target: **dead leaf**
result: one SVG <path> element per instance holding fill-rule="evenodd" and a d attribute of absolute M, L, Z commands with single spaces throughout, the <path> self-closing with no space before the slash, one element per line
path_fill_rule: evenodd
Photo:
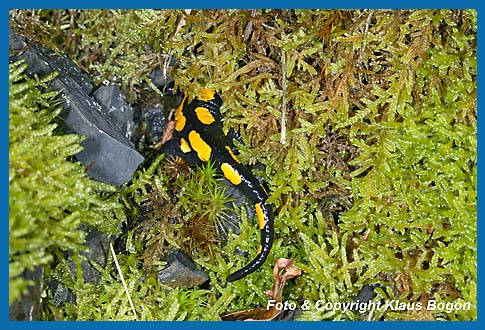
<path fill-rule="evenodd" d="M 235 320 L 272 320 L 278 316 L 282 311 L 282 309 L 277 309 L 276 306 L 283 302 L 283 290 L 287 280 L 301 275 L 301 270 L 294 265 L 294 260 L 282 258 L 279 258 L 276 262 L 273 271 L 273 277 L 275 280 L 272 290 L 263 291 L 271 299 L 275 301 L 270 308 L 263 307 L 259 307 L 243 311 L 235 312 L 227 314 L 221 316 L 222 320 L 226 321 Z"/>

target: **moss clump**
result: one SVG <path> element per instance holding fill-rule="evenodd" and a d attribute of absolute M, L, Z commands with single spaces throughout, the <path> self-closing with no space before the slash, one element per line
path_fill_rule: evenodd
<path fill-rule="evenodd" d="M 214 167 L 210 165 L 192 169 L 175 167 L 172 160 L 167 161 L 164 155 L 160 155 L 148 168 L 138 171 L 132 181 L 122 186 L 119 195 L 123 202 L 129 215 L 129 224 L 125 239 L 117 256 L 131 299 L 136 307 L 136 316 L 132 311 L 111 254 L 105 268 L 97 267 L 101 274 L 98 283 L 85 283 L 81 276 L 75 277 L 71 275 L 66 264 L 62 262 L 57 270 L 57 279 L 71 289 L 76 297 L 76 303 L 66 303 L 62 310 L 56 307 L 55 319 L 86 320 L 112 319 L 121 320 L 211 320 L 218 319 L 223 307 L 236 297 L 229 294 L 230 288 L 220 295 L 208 290 L 195 288 L 189 289 L 172 288 L 162 284 L 157 279 L 156 274 L 164 265 L 161 260 L 167 252 L 177 248 L 182 249 L 188 254 L 215 268 L 216 260 L 209 261 L 207 256 L 215 251 L 219 252 L 215 234 L 217 223 L 223 221 L 229 200 L 224 194 L 224 189 L 220 182 L 220 176 L 216 175 Z M 168 180 L 172 182 L 171 189 L 166 189 Z M 211 211 L 207 211 L 213 205 L 219 206 Z M 218 281 L 215 276 L 213 273 L 213 283 Z M 215 241 L 200 241 L 211 239 Z"/>
<path fill-rule="evenodd" d="M 9 88 L 9 255 L 10 303 L 18 299 L 30 283 L 21 276 L 25 270 L 32 270 L 49 265 L 60 252 L 69 251 L 75 254 L 84 250 L 85 232 L 79 228 L 81 224 L 101 230 L 107 233 L 119 233 L 119 223 L 114 217 L 113 211 L 120 206 L 114 200 L 100 195 L 101 192 L 114 192 L 114 187 L 88 179 L 84 167 L 78 162 L 70 161 L 73 155 L 80 151 L 82 138 L 76 135 L 63 135 L 56 131 L 57 125 L 55 121 L 61 110 L 56 104 L 56 92 L 41 92 L 41 88 L 46 88 L 52 76 L 41 80 L 30 79 L 23 74 L 26 66 L 19 62 L 10 65 Z"/>
<path fill-rule="evenodd" d="M 160 284 L 154 273 L 147 275 L 142 263 L 134 253 L 129 253 L 125 255 L 121 254 L 117 256 L 132 301 L 136 309 L 136 316 L 133 312 L 127 298 L 126 292 L 120 280 L 120 276 L 115 266 L 112 256 L 108 258 L 107 266 L 103 268 L 99 267 L 101 275 L 97 283 L 85 283 L 81 277 L 75 279 L 71 276 L 64 276 L 60 278 L 67 286 L 71 288 L 76 297 L 76 303 L 65 303 L 62 308 L 50 307 L 55 310 L 54 317 L 59 320 L 168 320 L 201 319 L 213 319 L 218 316 L 206 308 L 207 301 L 213 303 L 215 299 L 213 294 L 207 290 L 195 289 L 174 289 Z M 66 270 L 63 274 L 70 274 Z"/>
<path fill-rule="evenodd" d="M 131 182 L 123 186 L 121 193 L 122 198 L 127 208 L 133 210 L 128 232 L 129 239 L 122 248 L 139 254 L 141 259 L 145 261 L 144 267 L 147 272 L 159 269 L 157 260 L 161 260 L 166 254 L 175 248 L 183 250 L 187 255 L 194 257 L 209 257 L 214 261 L 214 250 L 220 245 L 222 237 L 227 236 L 227 226 L 224 222 L 228 221 L 232 209 L 228 206 L 232 199 L 226 195 L 224 187 L 221 182 L 222 178 L 217 172 L 212 163 L 207 164 L 193 169 L 189 168 L 189 164 L 177 157 L 169 156 L 167 160 L 162 154 L 144 172 L 139 172 Z"/>
<path fill-rule="evenodd" d="M 347 42 L 360 37 L 356 34 L 336 38 L 336 47 L 347 47 L 347 61 L 357 64 L 363 59 L 372 70 L 367 80 L 379 78 L 379 83 L 369 87 L 369 95 L 349 103 L 350 98 L 344 97 L 336 114 L 343 117 L 336 122 L 337 127 L 347 127 L 350 140 L 358 149 L 359 155 L 349 162 L 355 169 L 351 174 L 351 182 L 342 184 L 352 189 L 354 206 L 338 218 L 339 230 L 327 239 L 313 238 L 307 233 L 301 235 L 306 250 L 312 251 L 304 261 L 312 266 L 304 269 L 320 288 L 319 298 L 331 302 L 342 301 L 341 294 L 351 287 L 361 287 L 367 283 L 389 283 L 387 289 L 379 292 L 379 297 L 387 300 L 398 299 L 403 302 L 426 304 L 430 299 L 447 303 L 471 303 L 471 309 L 437 310 L 378 310 L 372 318 L 401 319 L 476 319 L 476 100 L 476 11 L 432 11 L 398 12 L 370 12 L 367 33 L 373 35 L 361 43 Z M 338 311 L 310 312 L 304 317 L 347 318 Z M 347 79 L 359 79 L 356 73 Z M 376 37 L 383 32 L 383 38 Z"/>

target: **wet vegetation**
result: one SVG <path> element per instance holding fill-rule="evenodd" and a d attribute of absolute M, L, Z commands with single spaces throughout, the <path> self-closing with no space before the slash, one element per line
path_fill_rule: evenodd
<path fill-rule="evenodd" d="M 476 320 L 476 283 L 477 100 L 476 89 L 477 12 L 473 10 L 371 10 L 349 11 L 321 10 L 166 10 L 10 11 L 10 27 L 59 53 L 65 53 L 90 76 L 96 86 L 107 80 L 119 83 L 132 102 L 161 92 L 150 82 L 150 73 L 157 69 L 173 76 L 177 87 L 193 93 L 201 87 L 215 88 L 223 97 L 224 126 L 240 132 L 244 143 L 237 143 L 240 159 L 265 181 L 275 213 L 275 245 L 266 266 L 243 280 L 225 285 L 225 276 L 248 261 L 240 250 L 255 255 L 259 240 L 258 227 L 241 207 L 241 234 L 228 233 L 227 243 L 214 234 L 230 212 L 224 186 L 212 167 L 190 168 L 162 156 L 155 157 L 119 190 L 90 181 L 72 157 L 79 149 L 80 137 L 58 133 L 53 122 L 58 114 L 54 95 L 38 92 L 46 80 L 30 80 L 22 75 L 22 64 L 10 65 L 10 173 L 10 303 L 29 285 L 19 275 L 27 268 L 50 265 L 66 251 L 80 253 L 84 235 L 75 229 L 82 223 L 110 233 L 118 233 L 122 223 L 131 223 L 117 254 L 139 319 L 219 319 L 219 314 L 267 305 L 263 291 L 272 288 L 272 266 L 278 258 L 292 258 L 304 273 L 285 287 L 286 298 L 300 306 L 307 302 L 333 303 L 351 301 L 365 285 L 378 284 L 376 300 L 393 300 L 426 306 L 428 301 L 471 304 L 469 310 L 383 309 L 367 313 L 312 308 L 302 311 L 301 320 L 414 319 Z M 89 284 L 59 268 L 52 275 L 74 291 L 77 301 L 57 308 L 48 291 L 43 308 L 44 319 L 135 319 L 111 258 L 97 284 Z M 174 289 L 158 284 L 152 271 L 164 266 L 159 260 L 172 248 L 184 249 L 211 278 L 211 288 Z M 172 55 L 178 60 L 174 67 L 168 67 Z"/>

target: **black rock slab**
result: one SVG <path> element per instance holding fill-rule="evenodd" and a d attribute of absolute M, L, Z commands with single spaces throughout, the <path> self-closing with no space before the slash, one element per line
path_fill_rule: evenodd
<path fill-rule="evenodd" d="M 126 136 L 102 114 L 102 109 L 98 102 L 84 94 L 79 90 L 71 90 L 68 92 L 64 89 L 60 96 L 64 99 L 64 110 L 62 114 L 67 126 L 70 130 L 86 137 L 82 144 L 85 149 L 76 155 L 79 160 L 88 167 L 87 174 L 93 178 L 100 181 L 110 183 L 118 186 L 130 180 L 133 173 L 144 159 L 133 146 Z"/>
<path fill-rule="evenodd" d="M 133 173 L 144 158 L 135 148 L 122 130 L 114 123 L 111 116 L 106 116 L 105 112 L 99 102 L 89 95 L 92 90 L 92 85 L 82 71 L 66 56 L 57 56 L 51 51 L 39 45 L 31 43 L 25 38 L 10 31 L 10 40 L 9 45 L 12 53 L 10 60 L 14 61 L 24 59 L 28 65 L 27 74 L 42 77 L 54 71 L 58 72 L 58 76 L 51 81 L 51 88 L 58 91 L 62 102 L 63 111 L 61 115 L 67 132 L 72 132 L 86 137 L 82 144 L 85 149 L 76 155 L 77 159 L 87 166 L 87 174 L 96 180 L 116 185 L 118 186 L 130 180 Z M 118 111 L 116 108 L 111 111 Z"/>
<path fill-rule="evenodd" d="M 88 249 L 80 254 L 87 258 L 85 260 L 81 260 L 81 264 L 83 275 L 84 282 L 96 283 L 101 275 L 98 270 L 94 267 L 92 263 L 98 264 L 101 268 L 105 268 L 109 252 L 110 236 L 95 229 L 93 229 L 87 232 L 86 240 L 84 244 Z M 70 260 L 71 271 L 75 276 L 76 272 L 75 263 Z"/>
<path fill-rule="evenodd" d="M 84 283 L 97 283 L 101 275 L 101 273 L 96 269 L 96 265 L 101 268 L 105 268 L 109 252 L 110 236 L 95 229 L 89 230 L 84 226 L 80 227 L 87 232 L 86 240 L 84 244 L 88 249 L 80 254 L 85 257 L 85 259 L 81 258 L 82 280 L 83 278 Z M 63 284 L 54 279 L 49 285 L 50 289 L 53 293 L 53 301 L 56 306 L 60 306 L 65 303 L 75 303 L 75 296 L 71 289 L 68 288 Z M 77 273 L 76 264 L 70 252 L 67 261 L 73 278 L 77 278 Z"/>
<path fill-rule="evenodd" d="M 34 47 L 36 51 L 33 52 L 35 56 L 28 56 L 27 64 L 29 65 L 26 71 L 28 75 L 32 76 L 36 74 L 41 77 L 45 76 L 54 71 L 61 73 L 58 78 L 65 81 L 70 84 L 76 83 L 77 87 L 82 89 L 87 94 L 91 93 L 93 87 L 87 75 L 81 71 L 79 67 L 66 56 L 58 56 L 52 51 L 38 44 L 32 44 L 26 37 L 16 34 L 11 29 L 9 32 L 9 49 L 15 54 L 11 59 L 16 60 L 23 58 L 22 53 L 25 51 L 32 55 L 28 50 L 29 47 Z"/>
<path fill-rule="evenodd" d="M 197 269 L 195 264 L 186 255 L 181 252 L 175 252 L 168 255 L 166 259 L 169 265 L 166 267 L 157 274 L 158 279 L 163 283 L 171 287 L 179 287 L 188 288 L 203 284 L 209 280 L 208 275 L 202 271 Z"/>
<path fill-rule="evenodd" d="M 133 120 L 134 114 L 134 110 L 127 102 L 123 93 L 118 85 L 110 85 L 106 86 L 104 85 L 97 88 L 91 95 L 102 105 L 102 111 L 109 119 L 120 131 L 123 134 L 129 139 L 130 139 L 133 133 L 134 124 Z"/>

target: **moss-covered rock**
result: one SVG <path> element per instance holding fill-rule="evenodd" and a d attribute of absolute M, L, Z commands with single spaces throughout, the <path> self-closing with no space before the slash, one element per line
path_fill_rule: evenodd
<path fill-rule="evenodd" d="M 81 150 L 80 144 L 82 137 L 70 134 L 65 135 L 57 131 L 55 121 L 61 110 L 56 104 L 56 93 L 40 91 L 46 88 L 52 76 L 41 80 L 30 79 L 24 75 L 25 65 L 19 62 L 10 65 L 9 92 L 9 253 L 10 303 L 18 299 L 30 283 L 21 276 L 24 271 L 49 265 L 61 252 L 68 251 L 78 253 L 84 249 L 85 232 L 78 227 L 82 224 L 99 229 L 107 233 L 120 233 L 119 222 L 112 213 L 121 206 L 111 198 L 100 196 L 104 192 L 114 192 L 114 187 L 91 180 L 85 173 L 85 167 L 72 160 L 72 156 Z"/>

